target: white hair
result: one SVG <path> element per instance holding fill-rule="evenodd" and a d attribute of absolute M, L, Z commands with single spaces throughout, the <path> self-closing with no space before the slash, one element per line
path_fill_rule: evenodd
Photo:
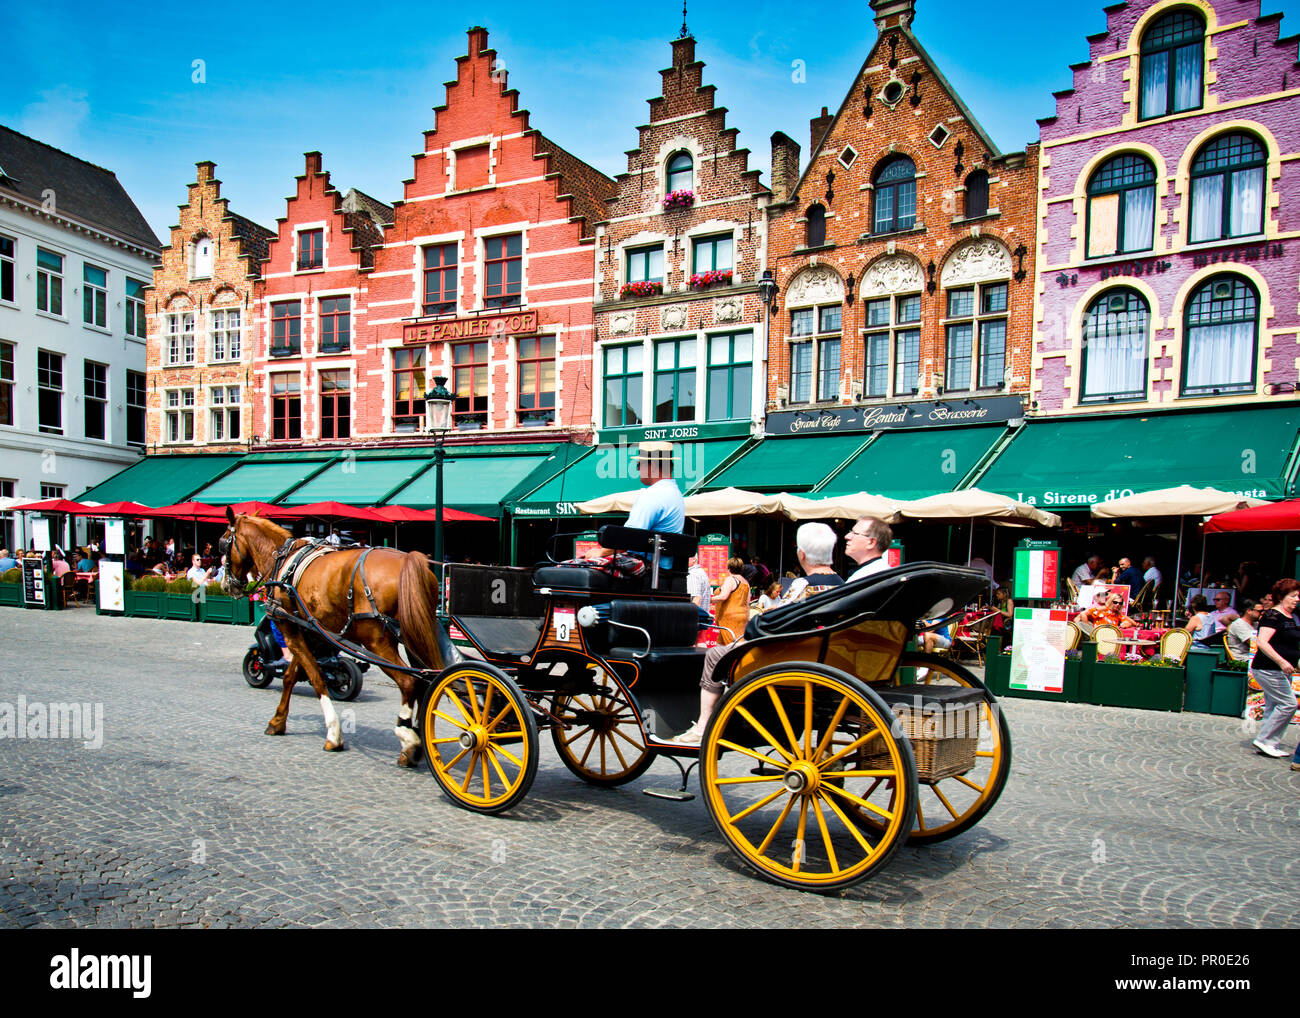
<path fill-rule="evenodd" d="M 796 535 L 797 548 L 804 554 L 807 566 L 823 566 L 832 564 L 836 535 L 828 525 L 821 523 L 806 523 L 798 528 Z"/>

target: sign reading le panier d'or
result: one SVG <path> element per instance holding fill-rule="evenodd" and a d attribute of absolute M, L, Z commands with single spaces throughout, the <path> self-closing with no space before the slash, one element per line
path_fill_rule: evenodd
<path fill-rule="evenodd" d="M 531 310 L 494 315 L 489 315 L 406 324 L 403 328 L 403 344 L 407 345 L 534 333 L 538 327 L 538 311 Z"/>
<path fill-rule="evenodd" d="M 1014 395 L 981 399 L 955 398 L 938 400 L 867 406 L 841 407 L 817 407 L 768 414 L 766 421 L 766 432 L 771 435 L 789 435 L 870 431 L 885 429 L 938 427 L 962 424 L 1002 423 L 1023 417 L 1022 400 Z"/>

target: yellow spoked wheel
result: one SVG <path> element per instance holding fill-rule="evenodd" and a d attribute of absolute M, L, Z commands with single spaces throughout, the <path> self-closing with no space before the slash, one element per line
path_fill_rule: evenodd
<path fill-rule="evenodd" d="M 555 696 L 553 712 L 568 728 L 555 723 L 551 730 L 553 743 L 562 761 L 574 774 L 593 785 L 614 786 L 634 780 L 646 771 L 655 758 L 655 753 L 646 747 L 635 708 L 616 690 Z"/>
<path fill-rule="evenodd" d="M 800 889 L 829 892 L 855 884 L 884 867 L 912 829 L 917 791 L 914 759 L 907 741 L 890 733 L 893 717 L 881 699 L 865 684 L 850 675 L 820 664 L 786 663 L 762 669 L 742 679 L 720 703 L 706 730 L 701 751 L 701 781 L 707 807 L 724 840 L 754 869 L 773 882 Z"/>
<path fill-rule="evenodd" d="M 929 674 L 915 679 L 921 685 L 953 685 L 984 690 L 987 698 L 983 705 L 975 769 L 965 774 L 943 779 L 934 784 L 920 784 L 915 824 L 908 840 L 909 844 L 925 844 L 945 840 L 963 832 L 979 822 L 999 798 L 1009 776 L 1011 761 L 1011 736 L 1003 713 L 982 682 L 963 666 L 941 656 L 917 653 L 904 655 L 899 666 L 929 670 Z"/>
<path fill-rule="evenodd" d="M 537 771 L 539 746 L 536 722 L 527 700 L 511 678 L 491 666 L 476 663 L 454 666 L 442 672 L 421 707 L 421 734 L 432 773 L 451 801 L 469 810 L 489 814 L 501 813 L 514 805 L 528 792 Z"/>

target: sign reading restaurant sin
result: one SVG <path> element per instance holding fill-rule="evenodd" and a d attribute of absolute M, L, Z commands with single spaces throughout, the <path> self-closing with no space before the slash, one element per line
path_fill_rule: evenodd
<path fill-rule="evenodd" d="M 538 325 L 538 311 L 532 310 L 496 315 L 453 319 L 424 323 L 408 324 L 403 326 L 403 344 L 408 345 L 522 334 L 536 332 Z"/>

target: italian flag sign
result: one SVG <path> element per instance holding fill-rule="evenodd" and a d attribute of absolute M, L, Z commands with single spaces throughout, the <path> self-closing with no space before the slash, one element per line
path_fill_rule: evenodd
<path fill-rule="evenodd" d="M 1059 551 L 1054 549 L 1028 549 L 1018 548 L 1015 552 L 1015 571 L 1014 594 L 1015 599 L 1054 599 L 1057 593 L 1058 579 Z"/>

